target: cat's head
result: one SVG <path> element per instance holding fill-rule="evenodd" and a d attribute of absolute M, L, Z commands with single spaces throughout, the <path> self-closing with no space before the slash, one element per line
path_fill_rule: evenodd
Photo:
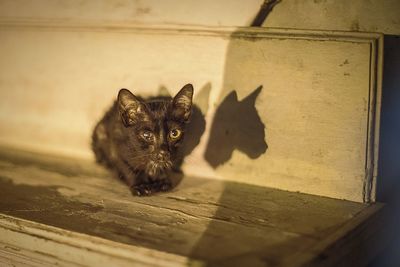
<path fill-rule="evenodd" d="M 172 98 L 158 98 L 146 101 L 139 98 L 126 89 L 119 90 L 117 104 L 121 121 L 126 128 L 127 134 L 126 147 L 128 163 L 137 170 L 144 171 L 149 177 L 156 178 L 162 176 L 171 169 L 176 158 L 176 150 L 182 142 L 184 135 L 185 126 L 189 121 L 192 109 L 193 87 L 191 84 L 187 84 Z"/>

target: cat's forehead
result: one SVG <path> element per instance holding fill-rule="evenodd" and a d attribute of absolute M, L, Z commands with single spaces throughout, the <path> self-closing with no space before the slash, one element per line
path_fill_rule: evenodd
<path fill-rule="evenodd" d="M 141 129 L 150 129 L 153 131 L 158 132 L 164 129 L 166 128 L 164 127 L 171 128 L 182 128 L 182 123 L 172 119 L 168 114 L 168 109 L 160 110 L 162 109 L 156 109 L 158 110 L 154 110 L 150 111 L 151 115 L 148 120 L 144 120 L 135 125 L 136 126 L 135 128 L 140 130 Z"/>
<path fill-rule="evenodd" d="M 163 100 L 165 99 L 160 100 L 154 99 L 156 100 L 148 100 L 144 102 L 149 106 L 151 110 L 155 110 L 162 109 L 166 107 L 168 107 L 171 102 L 171 100 Z"/>
<path fill-rule="evenodd" d="M 147 122 L 151 124 L 155 128 L 156 128 L 160 125 L 165 125 L 169 127 L 177 127 L 181 128 L 181 126 L 182 122 L 179 122 L 171 113 L 172 109 L 172 98 L 168 98 L 164 99 L 154 99 L 148 100 L 145 102 L 148 108 L 149 113 L 150 117 L 150 121 Z"/>
<path fill-rule="evenodd" d="M 152 114 L 155 119 L 160 119 L 166 116 L 167 111 L 171 101 L 167 101 L 163 100 L 164 101 L 156 100 L 150 100 L 152 101 L 147 101 L 146 103 L 149 108 L 149 110 Z"/>

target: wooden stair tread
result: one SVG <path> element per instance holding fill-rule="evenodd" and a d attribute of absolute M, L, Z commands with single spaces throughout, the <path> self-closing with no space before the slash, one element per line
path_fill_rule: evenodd
<path fill-rule="evenodd" d="M 311 255 L 319 253 L 321 242 L 335 235 L 358 218 L 367 218 L 380 209 L 374 204 L 374 212 L 366 211 L 372 207 L 367 204 L 359 203 L 285 191 L 233 182 L 193 177 L 184 177 L 177 187 L 170 192 L 159 194 L 149 197 L 134 197 L 124 184 L 112 177 L 111 173 L 92 162 L 75 159 L 43 155 L 6 148 L 0 148 L 0 215 L 0 227 L 13 218 L 17 218 L 24 222 L 40 223 L 41 229 L 46 226 L 53 227 L 129 246 L 178 256 L 180 261 L 175 263 L 186 264 L 182 259 L 194 260 L 228 266 L 250 264 L 280 266 L 291 266 L 297 256 L 302 254 Z"/>

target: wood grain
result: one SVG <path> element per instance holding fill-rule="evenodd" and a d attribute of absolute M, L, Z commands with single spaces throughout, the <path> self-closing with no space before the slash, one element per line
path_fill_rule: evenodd
<path fill-rule="evenodd" d="M 56 235 L 62 238 L 75 237 L 70 232 L 79 234 L 73 240 L 80 240 L 80 235 L 107 240 L 140 253 L 155 253 L 155 258 L 185 264 L 192 259 L 213 264 L 228 264 L 234 259 L 247 262 L 260 261 L 267 265 L 273 263 L 282 264 L 287 257 L 298 251 L 307 251 L 338 231 L 345 224 L 357 217 L 369 205 L 358 203 L 278 190 L 233 182 L 191 177 L 185 177 L 172 192 L 141 198 L 132 196 L 126 186 L 113 177 L 110 173 L 91 162 L 37 154 L 10 149 L 2 148 L 0 155 L 0 180 L 2 191 L 0 198 L 0 207 L 2 231 L 7 234 L 3 242 L 12 242 L 14 234 L 6 231 L 18 231 L 18 219 L 12 224 L 12 217 L 28 220 L 24 224 L 34 228 L 37 223 L 43 226 L 40 235 L 49 227 L 55 231 L 67 231 Z M 56 252 L 41 241 L 30 237 L 37 247 L 50 254 L 54 252 L 58 257 L 76 262 L 79 258 L 71 258 L 58 247 Z M 88 255 L 87 265 L 91 267 L 94 263 Z M 12 244 L 22 246 L 23 242 L 16 241 Z M 32 251 L 28 246 L 20 249 Z M 161 255 L 151 251 L 161 251 Z M 84 255 L 81 251 L 76 255 Z M 333 244 L 336 239 L 328 242 Z M 92 256 L 96 259 L 101 256 Z"/>

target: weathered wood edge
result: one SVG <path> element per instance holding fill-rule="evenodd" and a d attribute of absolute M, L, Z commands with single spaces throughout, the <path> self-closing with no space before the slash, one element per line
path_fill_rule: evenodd
<path fill-rule="evenodd" d="M 377 56 L 376 75 L 377 75 L 376 82 L 376 87 L 375 106 L 373 110 L 375 112 L 374 116 L 375 120 L 373 124 L 374 125 L 373 140 L 373 165 L 374 163 L 373 169 L 371 185 L 371 192 L 370 201 L 375 203 L 376 199 L 376 190 L 378 175 L 379 144 L 380 138 L 380 127 L 381 111 L 382 95 L 383 77 L 384 43 L 384 35 L 380 33 L 380 36 L 376 42 L 378 46 L 377 53 L 376 58 Z"/>
<path fill-rule="evenodd" d="M 55 262 L 63 266 L 160 266 L 204 266 L 203 262 L 192 259 L 182 256 L 160 251 L 137 246 L 127 245 L 97 237 L 90 236 L 34 222 L 29 221 L 6 215 L 0 213 L 0 250 L 5 247 L 13 250 L 17 258 L 22 258 L 27 256 L 33 260 L 43 264 L 51 264 Z M 0 262 L 3 257 L 0 254 Z"/>
<path fill-rule="evenodd" d="M 376 188 L 377 170 L 379 147 L 380 111 L 381 107 L 382 81 L 383 51 L 383 35 L 379 35 L 376 40 L 372 40 L 370 50 L 370 72 L 368 108 L 368 118 L 366 154 L 365 176 L 363 188 L 363 201 L 367 203 L 376 201 Z"/>
<path fill-rule="evenodd" d="M 49 19 L 24 19 L 0 18 L 0 28 L 5 29 L 9 28 L 23 30 L 35 29 L 37 30 L 66 31 L 117 32 L 152 34 L 164 34 L 189 35 L 204 36 L 227 37 L 240 37 L 263 38 L 268 37 L 272 38 L 325 40 L 336 41 L 334 40 L 353 42 L 371 42 L 372 39 L 377 39 L 381 37 L 380 33 L 364 32 L 333 31 L 289 29 L 289 28 L 232 27 L 222 26 L 218 27 L 208 26 L 168 25 L 146 24 L 141 24 L 129 22 L 95 21 L 71 20 Z"/>
<path fill-rule="evenodd" d="M 347 266 L 364 266 L 378 254 L 382 250 L 389 239 L 388 233 L 385 232 L 385 225 L 387 218 L 387 209 L 385 209 L 385 204 L 379 203 L 374 203 L 360 212 L 357 216 L 350 220 L 332 234 L 328 236 L 323 240 L 305 251 L 300 251 L 287 259 L 282 266 L 310 266 L 314 267 Z"/>

